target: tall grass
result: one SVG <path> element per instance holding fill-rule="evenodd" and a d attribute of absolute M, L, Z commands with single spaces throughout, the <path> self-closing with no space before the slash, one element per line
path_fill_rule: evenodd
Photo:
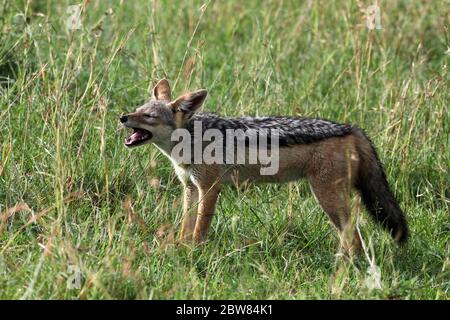
<path fill-rule="evenodd" d="M 83 1 L 81 30 L 66 30 L 68 1 L 0 1 L 0 11 L 0 298 L 76 299 L 93 298 L 271 298 L 336 298 L 449 299 L 449 154 L 449 3 L 444 1 L 380 1 L 382 30 L 367 30 L 362 10 L 373 4 L 367 1 L 101 1 Z M 368 132 L 377 146 L 391 184 L 411 225 L 411 240 L 406 247 L 396 249 L 387 234 L 372 225 L 357 200 L 354 205 L 368 252 L 350 261 L 337 254 L 337 234 L 313 198 L 305 182 L 284 185 L 254 186 L 243 189 L 224 188 L 207 244 L 190 249 L 171 245 L 181 221 L 181 189 L 168 161 L 152 147 L 126 150 L 122 143 L 125 133 L 118 124 L 117 116 L 148 100 L 151 86 L 161 77 L 168 77 L 178 94 L 205 86 L 210 93 L 203 109 L 229 116 L 275 114 L 320 117 L 357 124 Z M 67 285 L 80 274 L 79 286 Z"/>

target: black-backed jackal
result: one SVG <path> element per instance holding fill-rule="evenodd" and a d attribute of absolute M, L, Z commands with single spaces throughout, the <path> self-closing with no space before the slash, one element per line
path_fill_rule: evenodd
<path fill-rule="evenodd" d="M 354 228 L 350 214 L 350 195 L 353 188 L 358 190 L 364 204 L 374 220 L 388 230 L 397 243 L 404 243 L 408 236 L 408 229 L 405 217 L 388 185 L 385 174 L 374 147 L 363 131 L 355 126 L 318 119 L 272 116 L 274 117 L 254 117 L 226 118 L 207 113 L 196 113 L 206 98 L 207 90 L 201 90 L 185 94 L 172 101 L 169 82 L 163 78 L 154 86 L 152 99 L 134 112 L 121 116 L 120 120 L 125 126 L 134 130 L 133 134 L 125 140 L 125 146 L 130 147 L 153 143 L 170 159 L 180 180 L 184 187 L 184 215 L 180 239 L 186 241 L 200 242 L 204 240 L 212 220 L 215 206 L 221 187 L 225 183 L 235 183 L 241 181 L 282 183 L 305 177 L 309 181 L 313 192 L 319 203 L 339 231 L 342 245 L 349 252 L 357 250 L 361 247 L 361 240 Z M 205 150 L 205 132 L 212 129 L 217 134 L 228 135 L 230 130 L 253 130 L 253 135 L 272 130 L 276 130 L 276 149 L 270 151 L 271 156 L 277 156 L 277 170 L 271 174 L 261 174 L 261 170 L 265 165 L 260 162 L 253 163 L 209 161 L 189 161 Z M 174 131 L 184 130 L 190 134 L 195 133 L 195 123 L 199 123 L 202 136 L 200 149 L 194 149 L 189 156 L 182 161 L 173 155 L 175 147 L 179 142 L 173 139 Z M 229 151 L 224 139 L 219 142 L 223 144 L 224 154 L 239 152 L 234 145 Z M 244 156 L 249 156 L 249 134 L 244 143 Z M 260 140 L 257 140 L 257 147 L 261 147 Z M 237 160 L 234 154 L 231 160 Z M 209 136 L 208 143 L 213 140 Z"/>

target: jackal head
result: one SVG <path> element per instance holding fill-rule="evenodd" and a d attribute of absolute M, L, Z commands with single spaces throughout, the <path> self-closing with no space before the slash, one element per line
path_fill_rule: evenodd
<path fill-rule="evenodd" d="M 166 143 L 170 142 L 172 132 L 178 128 L 182 128 L 190 119 L 203 103 L 207 94 L 207 90 L 200 90 L 193 92 L 187 93 L 174 100 L 171 99 L 171 90 L 168 81 L 162 78 L 153 89 L 151 100 L 142 106 L 138 107 L 133 113 L 125 114 L 120 117 L 120 122 L 126 127 L 133 129 L 133 133 L 124 141 L 125 146 L 130 147 L 139 146 L 150 142 L 157 143 Z"/>

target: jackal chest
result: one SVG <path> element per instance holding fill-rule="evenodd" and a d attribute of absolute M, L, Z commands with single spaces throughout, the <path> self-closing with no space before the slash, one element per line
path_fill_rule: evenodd
<path fill-rule="evenodd" d="M 177 176 L 180 181 L 184 184 L 188 183 L 189 179 L 190 181 L 191 169 L 189 165 L 187 165 L 178 163 L 171 155 L 171 152 L 166 149 L 166 148 L 156 145 L 159 150 L 170 160 Z"/>
<path fill-rule="evenodd" d="M 180 181 L 184 184 L 188 183 L 190 179 L 191 174 L 191 170 L 189 166 L 181 165 L 174 163 L 173 162 L 173 166 L 176 174 Z"/>

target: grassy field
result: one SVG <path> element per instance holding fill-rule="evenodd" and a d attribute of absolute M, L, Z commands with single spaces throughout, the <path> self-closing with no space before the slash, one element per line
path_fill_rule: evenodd
<path fill-rule="evenodd" d="M 167 1 L 84 1 L 80 29 L 69 31 L 66 26 L 68 1 L 0 1 L 0 299 L 218 299 L 361 299 L 449 299 L 450 275 L 450 201 L 449 40 L 449 1 L 380 1 L 381 29 L 368 30 L 362 11 L 373 3 L 369 1 Z M 207 243 L 191 249 L 172 245 L 181 221 L 181 188 L 168 160 L 152 146 L 129 150 L 122 145 L 127 132 L 119 127 L 118 116 L 145 102 L 156 79 L 168 77 L 176 95 L 199 88 L 208 88 L 209 95 L 203 109 L 229 116 L 278 114 L 318 117 L 358 124 L 374 139 L 392 186 L 408 218 L 411 230 L 410 243 L 398 249 L 387 234 L 373 224 L 356 199 L 353 204 L 368 251 L 350 261 L 338 254 L 338 236 L 304 182 L 281 185 L 262 185 L 237 190 L 227 186 L 222 195 Z"/>

